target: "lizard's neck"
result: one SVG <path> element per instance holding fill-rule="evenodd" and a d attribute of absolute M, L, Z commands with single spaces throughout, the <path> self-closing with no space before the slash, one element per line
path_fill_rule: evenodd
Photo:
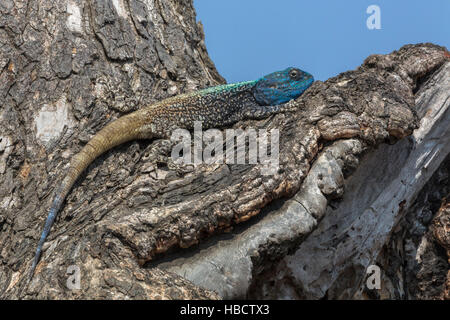
<path fill-rule="evenodd" d="M 234 83 L 215 86 L 203 89 L 198 91 L 199 94 L 209 94 L 213 93 L 215 94 L 229 92 L 235 92 L 246 91 L 254 87 L 257 82 L 257 80 L 250 80 L 252 81 L 247 81 Z"/>

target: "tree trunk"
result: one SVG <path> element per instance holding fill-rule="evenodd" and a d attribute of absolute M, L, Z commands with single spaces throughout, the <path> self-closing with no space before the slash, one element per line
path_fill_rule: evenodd
<path fill-rule="evenodd" d="M 299 98 L 289 104 L 292 110 L 263 120 L 239 122 L 234 128 L 280 129 L 280 169 L 273 175 L 264 175 L 264 165 L 217 164 L 181 165 L 170 159 L 173 142 L 168 140 L 134 141 L 115 148 L 97 159 L 76 183 L 52 229 L 33 280 L 28 284 L 27 275 L 55 188 L 62 179 L 70 160 L 95 133 L 113 119 L 169 96 L 224 82 L 207 55 L 201 24 L 196 23 L 192 1 L 124 0 L 92 0 L 22 1 L 2 0 L 0 7 L 0 292 L 0 298 L 153 299 L 194 299 L 251 297 L 298 298 L 357 298 L 369 296 L 364 288 L 365 270 L 371 264 L 381 264 L 400 228 L 408 228 L 404 218 L 419 219 L 410 213 L 421 197 L 419 193 L 428 180 L 439 192 L 448 192 L 448 178 L 441 189 L 432 174 L 448 168 L 450 67 L 447 49 L 429 44 L 407 46 L 389 55 L 371 55 L 361 67 L 323 82 L 317 81 Z M 442 217 L 435 225 L 437 238 L 442 239 Z M 384 290 L 375 297 L 394 297 L 395 290 Z M 72 271 L 79 276 L 79 288 L 73 280 Z M 392 273 L 394 267 L 382 269 Z"/>
<path fill-rule="evenodd" d="M 117 117 L 172 95 L 224 82 L 207 55 L 201 23 L 197 24 L 192 1 L 85 0 L 1 0 L 0 5 L 0 243 L 2 262 L 0 268 L 0 298 L 214 298 L 213 294 L 197 288 L 182 278 L 159 271 L 139 268 L 131 248 L 117 238 L 95 230 L 112 216 L 108 211 L 113 210 L 123 217 L 137 210 L 134 205 L 124 211 L 128 204 L 141 201 L 151 193 L 139 191 L 141 187 L 135 184 L 143 177 L 146 185 L 152 180 L 149 167 L 152 157 L 148 156 L 158 148 L 151 141 L 127 143 L 100 157 L 80 180 L 69 197 L 53 228 L 33 282 L 29 285 L 24 281 L 56 186 L 61 181 L 71 157 L 102 127 Z M 81 290 L 69 290 L 66 286 L 66 272 L 69 265 L 78 265 L 81 269 Z"/>

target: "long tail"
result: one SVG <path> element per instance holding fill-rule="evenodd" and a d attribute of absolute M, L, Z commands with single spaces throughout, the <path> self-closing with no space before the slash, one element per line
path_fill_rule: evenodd
<path fill-rule="evenodd" d="M 43 229 L 36 251 L 29 275 L 29 280 L 31 280 L 37 265 L 39 261 L 43 245 L 49 233 L 55 219 L 62 206 L 65 199 L 75 182 L 84 170 L 99 156 L 103 153 L 112 148 L 127 141 L 134 140 L 140 138 L 145 138 L 139 130 L 142 124 L 140 117 L 135 115 L 139 111 L 120 118 L 114 121 L 98 132 L 83 148 L 80 152 L 73 157 L 67 174 L 59 187 L 56 191 L 55 196 Z"/>

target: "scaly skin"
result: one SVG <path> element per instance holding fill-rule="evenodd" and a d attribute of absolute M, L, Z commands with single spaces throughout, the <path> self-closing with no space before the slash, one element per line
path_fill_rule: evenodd
<path fill-rule="evenodd" d="M 60 210 L 65 199 L 75 182 L 83 171 L 99 156 L 108 150 L 127 141 L 138 139 L 169 138 L 173 130 L 178 128 L 193 129 L 194 121 L 201 121 L 204 129 L 215 127 L 223 127 L 245 119 L 260 119 L 269 116 L 282 110 L 282 104 L 301 95 L 314 81 L 313 76 L 296 68 L 288 68 L 282 71 L 272 73 L 257 80 L 213 87 L 169 98 L 122 117 L 110 123 L 96 134 L 71 161 L 67 174 L 56 191 L 53 203 L 51 207 L 40 239 L 37 248 L 29 276 L 31 280 L 40 257 L 42 248 L 57 214 Z"/>

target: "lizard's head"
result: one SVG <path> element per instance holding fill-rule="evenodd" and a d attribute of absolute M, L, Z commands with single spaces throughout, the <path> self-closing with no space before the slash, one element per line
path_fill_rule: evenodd
<path fill-rule="evenodd" d="M 269 74 L 259 79 L 253 89 L 253 94 L 259 105 L 276 105 L 284 103 L 296 98 L 302 94 L 314 81 L 313 75 L 296 68 L 290 67 L 287 69 Z"/>

